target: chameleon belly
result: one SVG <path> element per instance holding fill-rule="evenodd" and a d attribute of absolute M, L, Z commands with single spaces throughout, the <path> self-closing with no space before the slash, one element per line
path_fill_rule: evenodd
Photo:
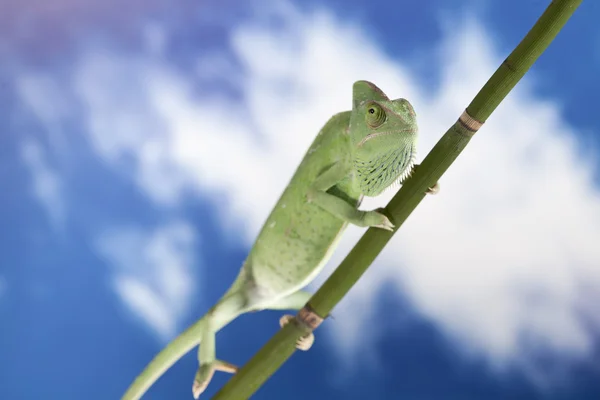
<path fill-rule="evenodd" d="M 284 192 L 266 221 L 248 257 L 247 264 L 256 284 L 266 292 L 265 296 L 273 298 L 287 295 L 305 286 L 316 277 L 330 257 L 347 225 L 346 222 L 307 200 L 307 194 L 311 185 L 319 175 L 331 165 L 349 154 L 347 130 L 349 119 L 349 113 L 339 113 L 331 119 L 313 142 Z M 345 180 L 327 191 L 357 207 L 361 195 L 351 175 Z"/>
<path fill-rule="evenodd" d="M 278 219 L 278 213 L 273 213 L 259 239 L 251 256 L 248 261 L 255 281 L 259 286 L 269 289 L 271 295 L 278 295 L 283 296 L 293 292 L 305 286 L 312 281 L 323 268 L 333 251 L 347 224 L 334 216 L 314 205 L 306 203 L 299 207 L 298 212 L 291 213 L 291 218 L 283 219 Z"/>

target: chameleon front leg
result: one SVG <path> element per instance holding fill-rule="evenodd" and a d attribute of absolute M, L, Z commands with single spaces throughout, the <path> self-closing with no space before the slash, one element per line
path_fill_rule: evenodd
<path fill-rule="evenodd" d="M 270 305 L 268 308 L 273 310 L 286 309 L 301 310 L 313 294 L 302 290 L 299 290 L 281 299 Z M 313 345 L 315 338 L 312 332 L 298 339 L 296 343 L 296 348 L 303 351 L 309 350 Z M 283 327 L 296 317 L 290 314 L 286 314 L 281 317 L 279 321 L 280 327 Z"/>
<path fill-rule="evenodd" d="M 343 162 L 337 162 L 317 178 L 310 187 L 307 196 L 308 201 L 317 205 L 340 219 L 361 227 L 376 227 L 392 231 L 394 226 L 385 215 L 376 210 L 366 211 L 359 210 L 340 198 L 325 192 L 330 188 L 342 180 L 349 174 L 350 170 Z"/>

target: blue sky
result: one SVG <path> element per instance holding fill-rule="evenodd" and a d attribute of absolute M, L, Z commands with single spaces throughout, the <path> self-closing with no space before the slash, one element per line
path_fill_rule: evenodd
<path fill-rule="evenodd" d="M 236 275 L 257 232 L 317 131 L 332 114 L 350 107 L 350 85 L 357 79 L 371 79 L 393 98 L 406 97 L 414 104 L 419 120 L 421 158 L 430 149 L 546 7 L 548 1 L 304 2 L 283 1 L 118 1 L 30 0 L 0 4 L 0 189 L 0 398 L 117 398 L 157 350 L 214 304 Z M 599 91 L 600 37 L 594 28 L 600 15 L 598 3 L 586 1 L 528 75 L 501 105 L 442 179 L 440 196 L 426 198 L 359 283 L 319 331 L 312 351 L 295 355 L 253 398 L 281 398 L 532 399 L 599 399 L 600 318 L 596 308 L 600 301 L 600 123 L 596 117 Z M 218 334 L 218 357 L 242 365 L 278 328 L 279 311 L 245 315 Z M 149 392 L 146 399 L 191 398 L 190 385 L 197 365 L 193 352 L 180 361 Z M 321 283 L 363 232 L 352 227 L 326 270 L 311 289 Z M 218 373 L 203 398 L 210 398 L 229 376 Z M 364 209 L 383 205 L 394 193 L 365 201 Z"/>

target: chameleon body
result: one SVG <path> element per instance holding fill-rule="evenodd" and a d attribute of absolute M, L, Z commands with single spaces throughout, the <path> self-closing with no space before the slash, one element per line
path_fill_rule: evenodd
<path fill-rule="evenodd" d="M 157 355 L 136 379 L 125 394 L 123 400 L 138 399 L 161 374 L 182 356 L 201 342 L 198 353 L 199 367 L 193 383 L 193 395 L 197 398 L 205 389 L 216 370 L 235 372 L 237 367 L 216 358 L 215 333 L 242 313 L 266 309 L 301 309 L 312 295 L 301 289 L 313 280 L 322 269 L 334 250 L 341 235 L 349 223 L 392 230 L 394 226 L 380 210 L 362 211 L 357 209 L 364 195 L 376 196 L 392 184 L 408 177 L 414 166 L 417 137 L 416 115 L 410 103 L 404 99 L 391 100 L 375 85 L 366 81 L 356 81 L 353 86 L 353 110 L 334 115 L 325 125 L 314 140 L 261 230 L 237 278 L 227 292 L 204 316 L 175 339 Z M 298 348 L 307 349 L 315 338 L 311 335 L 298 343 Z"/>

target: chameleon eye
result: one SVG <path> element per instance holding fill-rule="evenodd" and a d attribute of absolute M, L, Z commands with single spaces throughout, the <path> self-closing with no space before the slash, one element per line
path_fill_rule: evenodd
<path fill-rule="evenodd" d="M 377 103 L 373 103 L 368 105 L 367 109 L 366 120 L 367 123 L 370 127 L 375 128 L 383 124 L 387 117 L 385 112 Z"/>

